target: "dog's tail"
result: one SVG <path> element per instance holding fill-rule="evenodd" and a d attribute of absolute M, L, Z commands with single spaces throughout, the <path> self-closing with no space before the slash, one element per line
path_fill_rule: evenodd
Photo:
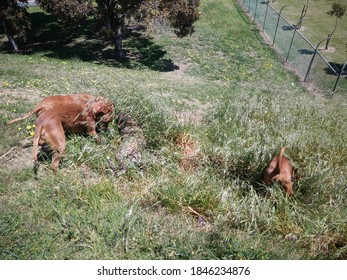
<path fill-rule="evenodd" d="M 285 146 L 281 148 L 280 151 L 278 158 L 278 164 L 280 171 L 282 166 L 282 161 L 284 153 L 286 147 Z"/>
<path fill-rule="evenodd" d="M 41 107 L 37 107 L 35 108 L 22 116 L 18 118 L 12 120 L 7 123 L 7 125 L 10 125 L 17 122 L 21 120 L 27 119 L 27 118 L 41 110 Z"/>

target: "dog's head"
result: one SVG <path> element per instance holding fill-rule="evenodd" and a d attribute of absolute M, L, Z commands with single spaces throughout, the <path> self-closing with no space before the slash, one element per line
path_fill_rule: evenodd
<path fill-rule="evenodd" d="M 293 187 L 292 182 L 290 176 L 288 179 L 288 176 L 279 176 L 279 178 L 278 180 L 281 184 L 284 190 L 285 190 L 288 197 L 293 195 Z"/>
<path fill-rule="evenodd" d="M 293 194 L 293 187 L 291 182 L 283 182 L 282 185 L 286 192 L 288 196 L 292 196 Z"/>
<path fill-rule="evenodd" d="M 109 123 L 113 120 L 114 116 L 114 106 L 111 101 L 110 101 L 105 98 L 101 97 L 97 97 L 90 103 L 91 105 L 91 110 L 94 116 L 95 120 L 99 125 L 102 130 L 107 129 Z"/>
<path fill-rule="evenodd" d="M 273 180 L 280 183 L 283 188 L 286 192 L 288 197 L 293 195 L 293 185 L 291 179 L 290 172 L 289 174 L 284 172 L 285 173 L 280 172 L 280 173 L 273 177 Z"/>

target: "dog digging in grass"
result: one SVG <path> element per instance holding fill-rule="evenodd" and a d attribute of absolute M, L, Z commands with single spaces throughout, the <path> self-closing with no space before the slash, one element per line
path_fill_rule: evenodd
<path fill-rule="evenodd" d="M 38 165 L 37 149 L 39 144 L 47 143 L 53 150 L 52 168 L 55 172 L 58 168 L 61 155 L 64 153 L 66 144 L 65 135 L 65 131 L 72 132 L 85 132 L 93 136 L 98 140 L 96 129 L 97 123 L 102 130 L 107 128 L 109 123 L 113 120 L 114 114 L 114 105 L 104 97 L 85 94 L 73 94 L 62 96 L 53 96 L 47 97 L 37 104 L 35 108 L 22 116 L 8 122 L 9 125 L 29 117 L 35 113 L 37 117 L 34 138 L 34 171 L 36 174 Z"/>
<path fill-rule="evenodd" d="M 266 169 L 265 168 L 263 180 L 266 185 L 270 184 L 272 181 L 279 182 L 285 190 L 287 194 L 287 196 L 289 196 L 293 195 L 292 176 L 294 170 L 293 167 L 292 163 L 284 156 L 284 153 L 285 147 L 282 147 L 278 156 L 275 156 L 271 161 Z"/>
<path fill-rule="evenodd" d="M 44 112 L 56 107 L 60 107 L 62 108 L 66 105 L 73 104 L 81 106 L 82 111 L 91 110 L 94 115 L 94 119 L 101 127 L 103 129 L 107 128 L 108 124 L 112 121 L 114 114 L 114 106 L 110 101 L 103 97 L 99 96 L 95 96 L 87 94 L 71 94 L 73 95 L 50 96 L 45 98 L 38 103 L 32 110 L 20 117 L 12 120 L 7 123 L 9 125 L 25 119 L 29 117 L 34 114 L 38 117 Z"/>
<path fill-rule="evenodd" d="M 36 121 L 35 131 L 33 145 L 34 171 L 37 172 L 38 162 L 38 144 L 47 143 L 53 151 L 53 155 L 51 167 L 52 167 L 53 171 L 57 171 L 59 165 L 60 157 L 64 154 L 66 145 L 65 132 L 86 133 L 94 137 L 99 142 L 95 127 L 96 126 L 95 117 L 92 110 L 85 110 L 85 108 L 80 105 L 74 104 L 68 104 L 70 105 L 57 106 L 40 114 Z"/>

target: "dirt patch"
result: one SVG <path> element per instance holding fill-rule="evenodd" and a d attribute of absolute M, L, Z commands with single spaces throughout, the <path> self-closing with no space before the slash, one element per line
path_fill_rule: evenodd
<path fill-rule="evenodd" d="M 19 113 L 12 109 L 17 107 L 17 104 L 24 104 L 28 103 L 28 105 L 38 103 L 42 98 L 39 91 L 35 90 L 26 89 L 22 89 L 0 88 L 0 101 L 3 108 L 0 109 L 0 113 L 6 118 L 4 119 L 15 117 L 20 115 Z M 2 149 L 2 153 L 0 155 L 0 165 L 5 168 L 9 170 L 20 170 L 24 168 L 29 168 L 33 167 L 32 148 L 32 141 L 31 137 L 26 139 L 23 139 L 19 145 L 5 148 L 6 150 Z M 1 126 L 0 131 L 7 132 L 5 126 Z M 12 108 L 11 110 L 8 108 Z"/>
<path fill-rule="evenodd" d="M 196 170 L 199 166 L 199 159 L 201 156 L 200 151 L 200 147 L 199 143 L 195 140 L 194 140 L 190 134 L 186 133 L 185 133 L 181 135 L 176 139 L 176 145 L 180 148 L 181 154 L 180 166 L 182 170 L 186 171 L 191 170 Z"/>
<path fill-rule="evenodd" d="M 20 170 L 24 168 L 28 168 L 33 167 L 33 165 L 32 150 L 31 145 L 26 144 L 25 146 L 19 147 L 21 146 L 15 147 L 13 147 L 7 151 L 7 152 L 2 155 L 0 155 L 0 165 L 6 167 L 6 169 L 13 170 Z"/>
<path fill-rule="evenodd" d="M 180 63 L 182 64 L 178 64 L 178 69 L 177 69 L 173 71 L 162 74 L 167 78 L 171 79 L 175 79 L 173 80 L 177 81 L 177 79 L 181 79 L 179 81 L 180 83 L 199 84 L 203 84 L 207 82 L 203 79 L 198 77 L 194 77 L 189 75 L 186 73 L 189 69 L 194 67 L 194 64 L 190 63 Z"/>
<path fill-rule="evenodd" d="M 0 88 L 0 104 L 2 108 L 0 110 L 0 114 L 9 119 L 20 116 L 16 109 L 18 106 L 22 108 L 30 108 L 30 105 L 34 106 L 34 104 L 38 103 L 42 98 L 41 93 L 35 90 L 24 89 L 20 89 Z"/>
<path fill-rule="evenodd" d="M 193 65 L 191 63 L 187 63 L 187 64 L 182 63 L 178 65 L 178 69 L 173 72 L 173 73 L 178 74 L 185 74 L 183 73 Z"/>
<path fill-rule="evenodd" d="M 23 99 L 31 103 L 35 103 L 40 101 L 42 98 L 41 93 L 35 90 L 23 89 L 17 90 L 19 89 L 0 88 L 0 101 L 6 104 L 10 104 L 15 103 L 19 101 L 19 99 Z"/>
<path fill-rule="evenodd" d="M 181 100 L 189 107 L 187 110 L 181 111 L 176 111 L 174 112 L 179 122 L 179 123 L 184 124 L 192 123 L 193 124 L 198 124 L 202 123 L 207 111 L 210 109 L 211 105 L 210 103 L 203 104 L 202 105 L 200 101 L 196 99 L 191 99 L 193 100 Z"/>
<path fill-rule="evenodd" d="M 320 52 L 335 53 L 336 51 L 337 50 L 333 47 L 329 46 L 328 49 L 325 49 L 325 47 L 320 49 Z"/>

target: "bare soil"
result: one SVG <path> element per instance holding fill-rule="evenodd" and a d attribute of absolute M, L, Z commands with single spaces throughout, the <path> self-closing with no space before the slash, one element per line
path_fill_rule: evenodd
<path fill-rule="evenodd" d="M 32 150 L 32 139 L 28 137 L 21 140 L 17 145 L 12 147 L 6 151 L 3 151 L 0 155 L 0 166 L 6 166 L 7 169 L 14 170 L 19 170 L 24 168 L 33 167 Z M 23 102 L 30 104 L 34 104 L 38 102 L 42 99 L 39 92 L 34 90 L 24 89 L 20 89 L 0 88 L 0 101 L 2 105 L 11 104 L 15 104 L 19 102 Z M 15 112 L 11 112 L 11 113 L 7 110 L 0 109 L 0 113 L 7 117 L 11 118 L 17 117 L 22 113 Z M 1 125 L 0 130 L 6 133 L 6 125 Z"/>

